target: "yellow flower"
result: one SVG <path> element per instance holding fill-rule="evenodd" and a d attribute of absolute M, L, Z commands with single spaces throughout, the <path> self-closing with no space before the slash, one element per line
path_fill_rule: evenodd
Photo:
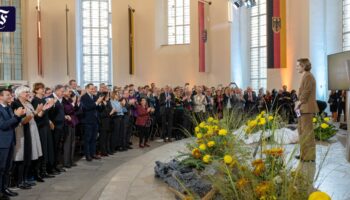
<path fill-rule="evenodd" d="M 227 130 L 226 129 L 223 129 L 219 130 L 219 135 L 222 136 L 226 136 L 227 134 Z"/>
<path fill-rule="evenodd" d="M 229 164 L 232 163 L 233 159 L 230 155 L 226 155 L 225 154 L 224 159 L 225 164 Z"/>
<path fill-rule="evenodd" d="M 251 120 L 253 121 L 249 121 L 248 126 L 251 127 L 255 127 L 257 125 L 257 121 L 255 120 Z"/>
<path fill-rule="evenodd" d="M 195 128 L 195 132 L 197 133 L 201 130 L 200 129 L 197 125 Z"/>
<path fill-rule="evenodd" d="M 199 158 L 201 157 L 201 154 L 199 149 L 197 148 L 196 148 L 192 150 L 192 155 L 193 157 L 198 159 Z"/>
<path fill-rule="evenodd" d="M 195 136 L 199 139 L 200 139 L 204 136 L 200 133 L 199 133 Z"/>
<path fill-rule="evenodd" d="M 316 123 L 317 121 L 318 120 L 314 117 L 313 119 L 313 123 Z"/>
<path fill-rule="evenodd" d="M 205 122 L 201 122 L 199 125 L 200 128 L 204 128 L 205 126 Z"/>
<path fill-rule="evenodd" d="M 211 160 L 211 156 L 209 155 L 205 155 L 202 160 L 203 160 L 204 163 L 209 163 Z"/>
<path fill-rule="evenodd" d="M 263 111 L 260 113 L 262 116 L 266 114 L 266 113 L 267 112 Z"/>
<path fill-rule="evenodd" d="M 219 130 L 219 128 L 216 124 L 214 127 L 213 125 L 213 130 L 215 131 Z"/>
<path fill-rule="evenodd" d="M 208 147 L 213 147 L 215 144 L 215 142 L 213 141 L 209 141 L 207 144 Z"/>
<path fill-rule="evenodd" d="M 324 120 L 325 122 L 329 122 L 330 120 L 330 118 L 329 117 L 325 117 Z"/>
<path fill-rule="evenodd" d="M 203 151 L 207 150 L 206 149 L 206 145 L 205 144 L 201 144 L 200 146 L 199 144 L 199 149 Z"/>
<path fill-rule="evenodd" d="M 331 200 L 331 199 L 328 194 L 325 193 L 320 191 L 316 191 L 316 192 L 311 193 L 309 197 L 308 196 L 308 200 Z"/>
<path fill-rule="evenodd" d="M 265 125 L 266 123 L 266 119 L 264 118 L 260 118 L 259 121 L 258 125 Z"/>
<path fill-rule="evenodd" d="M 218 124 L 219 122 L 219 120 L 215 119 L 213 121 L 214 124 Z"/>
<path fill-rule="evenodd" d="M 322 129 L 325 129 L 329 127 L 329 125 L 325 123 L 322 123 L 321 126 Z"/>
<path fill-rule="evenodd" d="M 214 120 L 214 118 L 212 117 L 210 117 L 206 120 L 209 122 L 213 122 Z"/>
<path fill-rule="evenodd" d="M 271 121 L 275 118 L 273 116 L 269 116 L 268 119 L 268 121 Z"/>

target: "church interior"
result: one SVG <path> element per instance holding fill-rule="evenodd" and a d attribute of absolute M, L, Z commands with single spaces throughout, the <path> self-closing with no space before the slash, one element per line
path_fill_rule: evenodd
<path fill-rule="evenodd" d="M 350 115 L 350 0 L 0 0 L 0 200 L 48 200 L 52 199 L 123 200 L 219 199 L 246 200 L 350 200 L 350 194 L 347 187 L 350 182 Z"/>

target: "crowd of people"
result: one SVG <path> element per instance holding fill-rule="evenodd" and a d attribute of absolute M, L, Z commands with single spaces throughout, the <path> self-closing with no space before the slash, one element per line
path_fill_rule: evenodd
<path fill-rule="evenodd" d="M 298 98 L 295 91 L 288 91 L 286 86 L 279 90 L 265 91 L 261 89 L 256 93 L 250 86 L 244 91 L 232 83 L 227 86 L 220 85 L 216 87 L 196 86 L 191 87 L 187 82 L 184 86 L 159 88 L 154 84 L 136 88 L 131 84 L 124 87 L 117 87 L 111 88 L 107 85 L 102 83 L 98 87 L 92 84 L 87 84 L 84 88 L 80 88 L 75 80 L 71 80 L 67 85 L 57 85 L 53 88 L 45 87 L 44 83 L 35 83 L 32 88 L 25 86 L 19 86 L 15 88 L 4 88 L 0 90 L 0 182 L 1 186 L 0 199 L 8 199 L 19 194 L 10 190 L 8 186 L 15 186 L 22 189 L 29 189 L 34 186 L 36 182 L 44 182 L 44 178 L 52 178 L 72 167 L 76 166 L 75 157 L 80 150 L 76 146 L 83 147 L 83 153 L 87 162 L 114 154 L 118 151 L 126 151 L 132 148 L 132 135 L 139 137 L 138 148 L 145 148 L 150 146 L 149 140 L 160 136 L 164 142 L 182 139 L 186 130 L 191 133 L 194 127 L 194 122 L 193 118 L 199 120 L 210 115 L 215 115 L 222 119 L 224 110 L 237 109 L 254 114 L 266 109 L 281 111 L 289 122 L 293 123 L 295 118 L 294 105 Z"/>

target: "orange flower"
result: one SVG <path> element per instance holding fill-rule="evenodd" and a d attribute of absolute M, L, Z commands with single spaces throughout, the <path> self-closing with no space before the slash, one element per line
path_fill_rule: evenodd
<path fill-rule="evenodd" d="M 256 159 L 258 160 L 254 160 L 252 163 L 252 164 L 254 167 L 253 174 L 257 176 L 260 176 L 261 174 L 265 169 L 265 165 L 262 159 Z"/>
<path fill-rule="evenodd" d="M 199 149 L 197 148 L 196 148 L 192 150 L 192 156 L 197 159 L 201 157 L 201 153 Z"/>
<path fill-rule="evenodd" d="M 259 184 L 258 184 L 256 188 L 255 189 L 255 193 L 256 193 L 258 197 L 260 197 L 267 194 L 269 192 L 270 188 L 270 183 L 268 182 L 263 182 Z"/>
<path fill-rule="evenodd" d="M 248 180 L 244 178 L 240 178 L 236 183 L 236 187 L 240 190 L 243 190 L 244 188 L 249 182 Z"/>
<path fill-rule="evenodd" d="M 284 151 L 283 148 L 271 148 L 273 149 L 264 150 L 263 153 L 267 155 L 270 155 L 275 157 L 280 156 L 282 156 Z"/>

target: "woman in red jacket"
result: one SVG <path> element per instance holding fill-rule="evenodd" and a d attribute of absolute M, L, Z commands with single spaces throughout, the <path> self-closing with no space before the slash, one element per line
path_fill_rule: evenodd
<path fill-rule="evenodd" d="M 150 107 L 148 107 L 146 98 L 141 98 L 141 100 L 140 104 L 137 105 L 137 114 L 136 123 L 135 123 L 138 129 L 139 135 L 139 148 L 147 147 L 151 146 L 147 143 L 149 138 L 149 132 L 150 134 L 149 128 L 151 124 L 150 120 L 150 113 L 155 111 L 154 110 L 154 109 Z"/>

